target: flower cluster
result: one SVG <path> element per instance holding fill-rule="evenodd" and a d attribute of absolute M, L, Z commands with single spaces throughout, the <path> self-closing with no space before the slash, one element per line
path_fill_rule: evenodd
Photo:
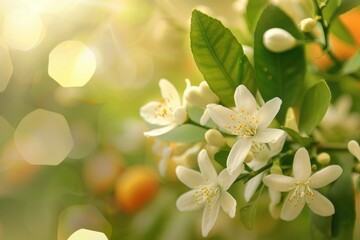
<path fill-rule="evenodd" d="M 258 203 L 258 199 L 267 192 L 269 196 L 269 212 L 273 218 L 287 221 L 291 221 L 300 216 L 305 204 L 315 215 L 338 218 L 337 207 L 355 212 L 353 187 L 347 185 L 353 176 L 360 172 L 360 163 L 352 161 L 354 155 L 360 162 L 360 146 L 354 139 L 347 144 L 329 141 L 329 132 L 341 130 L 347 140 L 359 131 L 357 122 L 358 114 L 353 112 L 350 102 L 340 97 L 336 107 L 331 106 L 332 89 L 327 85 L 326 81 L 319 78 L 309 84 L 304 82 L 305 77 L 316 74 L 306 68 L 304 52 L 304 44 L 311 42 L 319 43 L 312 34 L 320 27 L 327 38 L 328 25 L 323 22 L 322 8 L 314 3 L 317 17 L 304 17 L 297 24 L 279 8 L 272 5 L 266 6 L 260 17 L 254 34 L 253 55 L 250 61 L 245 53 L 245 49 L 230 32 L 221 22 L 204 14 L 197 10 L 193 10 L 191 25 L 191 48 L 196 63 L 205 80 L 198 85 L 191 85 L 188 79 L 181 101 L 181 95 L 169 81 L 162 79 L 159 84 L 163 99 L 158 102 L 150 102 L 140 109 L 141 116 L 150 124 L 162 127 L 145 132 L 145 136 L 161 136 L 161 140 L 174 143 L 185 141 L 188 150 L 183 152 L 188 162 L 177 161 L 175 171 L 177 178 L 192 190 L 178 197 L 176 205 L 179 210 L 184 211 L 203 209 L 202 222 L 202 235 L 206 237 L 214 225 L 221 208 L 233 219 L 238 210 L 245 227 L 252 226 L 253 216 L 249 216 L 248 208 Z M 159 168 L 163 177 L 169 169 L 164 167 L 172 154 L 173 147 L 164 147 Z M 231 188 L 238 189 L 237 181 L 244 185 L 242 195 L 230 195 Z M 330 51 L 327 41 L 323 47 L 324 52 L 328 52 L 335 62 L 337 69 L 342 66 Z M 192 161 L 188 157 L 197 155 L 198 172 L 195 164 L 188 164 Z M 314 218 L 318 225 L 326 224 L 324 218 Z M 347 190 L 343 197 L 336 195 L 339 190 Z M 242 196 L 246 202 L 246 206 L 238 206 Z M 353 68 L 351 61 L 346 68 Z M 328 74 L 337 70 L 333 68 Z M 344 140 L 338 136 L 338 140 Z"/>

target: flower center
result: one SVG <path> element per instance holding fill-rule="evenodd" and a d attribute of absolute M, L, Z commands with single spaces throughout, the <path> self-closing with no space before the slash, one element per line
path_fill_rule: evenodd
<path fill-rule="evenodd" d="M 309 185 L 311 181 L 309 180 L 308 180 L 304 182 L 295 182 L 294 186 L 290 189 L 294 189 L 292 194 L 288 201 L 292 202 L 294 201 L 295 206 L 298 203 L 305 201 L 307 201 L 308 196 L 309 197 L 313 197 L 314 193 L 313 193 L 311 188 Z"/>
<path fill-rule="evenodd" d="M 258 119 L 254 115 L 249 112 L 245 111 L 244 109 L 240 109 L 240 111 L 236 114 L 232 114 L 226 122 L 225 125 L 226 129 L 230 132 L 230 134 L 238 135 L 244 138 L 250 137 L 255 135 L 257 131 Z"/>
<path fill-rule="evenodd" d="M 197 188 L 194 193 L 193 196 L 196 203 L 196 205 L 206 204 L 210 208 L 212 207 L 218 198 L 220 194 L 220 188 L 218 185 L 214 184 L 209 184 L 207 185 L 203 185 Z"/>
<path fill-rule="evenodd" d="M 172 116 L 172 112 L 174 111 L 173 107 L 169 104 L 170 100 L 168 99 L 161 99 L 159 102 L 159 103 L 155 109 L 154 114 L 155 118 L 159 118 L 168 119 Z"/>

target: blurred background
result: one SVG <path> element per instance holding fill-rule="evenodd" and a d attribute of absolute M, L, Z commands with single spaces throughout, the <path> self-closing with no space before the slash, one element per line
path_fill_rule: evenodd
<path fill-rule="evenodd" d="M 185 79 L 189 78 L 194 85 L 203 80 L 192 58 L 189 43 L 189 26 L 192 8 L 197 8 L 222 21 L 238 38 L 240 42 L 251 45 L 251 36 L 246 26 L 243 13 L 246 1 L 224 0 L 79 0 L 0 0 L 0 240 L 49 240 L 53 239 L 66 240 L 76 229 L 85 228 L 102 232 L 110 239 L 201 239 L 201 212 L 180 213 L 175 206 L 176 198 L 188 189 L 178 182 L 171 167 L 164 178 L 158 174 L 158 163 L 161 158 L 161 144 L 142 135 L 149 128 L 139 116 L 139 108 L 147 102 L 160 97 L 158 82 L 160 78 L 166 78 L 176 85 L 181 92 L 185 87 Z M 267 210 L 267 199 L 263 199 L 258 210 L 254 232 L 245 230 L 238 217 L 234 220 L 221 215 L 208 239 L 236 239 L 239 235 L 244 239 L 277 239 L 291 236 L 295 239 L 308 239 L 308 211 L 291 224 L 272 220 Z M 171 158 L 181 153 L 181 146 L 171 145 L 172 153 Z M 232 192 L 242 205 L 239 184 Z"/>

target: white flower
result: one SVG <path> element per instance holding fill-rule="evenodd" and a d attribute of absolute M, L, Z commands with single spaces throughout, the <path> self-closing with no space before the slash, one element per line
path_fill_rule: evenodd
<path fill-rule="evenodd" d="M 282 149 L 286 139 L 286 134 L 284 133 L 279 140 L 273 143 L 268 144 L 260 143 L 253 143 L 249 153 L 253 157 L 250 163 L 248 163 L 249 167 L 256 171 L 266 165 L 270 159 L 280 153 Z M 259 186 L 264 175 L 264 173 L 262 173 L 252 178 L 245 184 L 244 193 L 244 197 L 246 202 L 250 201 L 251 197 L 253 196 Z"/>
<path fill-rule="evenodd" d="M 145 136 L 158 136 L 166 133 L 170 131 L 179 125 L 184 123 L 187 119 L 186 104 L 184 100 L 182 105 L 181 99 L 179 94 L 173 85 L 167 80 L 161 79 L 159 82 L 162 98 L 160 101 L 154 101 L 150 102 L 143 106 L 140 110 L 140 114 L 144 120 L 151 124 L 159 125 L 164 127 L 152 130 L 144 133 Z"/>
<path fill-rule="evenodd" d="M 328 109 L 324 117 L 320 123 L 321 128 L 328 131 L 332 131 L 336 128 L 338 128 L 342 131 L 345 131 L 349 133 L 354 133 L 355 135 L 359 132 L 360 126 L 360 114 L 353 112 L 351 112 L 351 108 L 353 103 L 351 96 L 347 95 L 343 95 L 337 99 L 335 105 L 331 105 Z"/>
<path fill-rule="evenodd" d="M 311 165 L 309 155 L 305 148 L 300 148 L 295 155 L 293 163 L 293 177 L 276 174 L 271 174 L 263 178 L 263 183 L 270 188 L 282 192 L 289 192 L 289 193 L 283 205 L 281 213 L 281 218 L 284 220 L 290 221 L 296 218 L 300 213 L 306 203 L 313 212 L 321 216 L 329 216 L 335 213 L 334 205 L 325 197 L 317 191 L 315 189 L 323 187 L 336 180 L 341 175 L 343 171 L 341 167 L 337 165 L 333 165 L 326 167 L 311 175 Z"/>
<path fill-rule="evenodd" d="M 295 47 L 296 45 L 296 39 L 288 32 L 283 29 L 279 28 L 271 28 L 266 31 L 263 36 L 263 43 L 265 47 L 269 50 L 273 52 L 280 53 L 291 49 Z"/>
<path fill-rule="evenodd" d="M 227 160 L 227 168 L 230 174 L 234 172 L 243 163 L 251 148 L 253 142 L 264 143 L 276 142 L 282 136 L 283 131 L 279 129 L 267 128 L 278 112 L 282 101 L 277 97 L 267 102 L 260 109 L 258 106 L 254 97 L 243 84 L 236 88 L 234 97 L 236 106 L 234 110 L 227 108 L 223 106 L 214 104 L 208 105 L 209 114 L 213 121 L 222 129 L 230 134 L 238 136 L 239 138 L 232 147 Z"/>
<path fill-rule="evenodd" d="M 235 215 L 236 207 L 236 201 L 227 191 L 240 174 L 243 168 L 240 168 L 236 173 L 229 175 L 228 171 L 225 169 L 218 175 L 205 149 L 198 154 L 198 163 L 200 170 L 200 172 L 181 166 L 176 167 L 176 173 L 180 181 L 192 189 L 179 197 L 176 203 L 177 208 L 181 211 L 189 211 L 204 208 L 202 219 L 202 235 L 206 237 L 217 219 L 220 208 L 222 208 L 232 219 Z"/>
<path fill-rule="evenodd" d="M 196 144 L 192 146 L 188 144 L 174 143 L 168 143 L 162 142 L 157 139 L 152 147 L 152 152 L 162 157 L 161 158 L 158 164 L 158 169 L 161 176 L 164 177 L 168 171 L 169 164 L 171 167 L 171 162 L 175 163 L 176 167 L 178 165 L 188 166 L 192 164 L 189 163 L 194 161 L 197 154 L 201 148 L 201 144 Z"/>
<path fill-rule="evenodd" d="M 358 142 L 354 140 L 350 140 L 352 141 L 349 141 L 348 145 L 348 149 L 351 154 L 355 157 L 356 157 L 359 162 L 360 160 L 360 147 Z"/>

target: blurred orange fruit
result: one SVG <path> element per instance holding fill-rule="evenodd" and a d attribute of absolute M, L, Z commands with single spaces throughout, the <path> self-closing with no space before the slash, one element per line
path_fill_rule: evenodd
<path fill-rule="evenodd" d="M 134 166 L 128 168 L 121 174 L 117 180 L 115 190 L 116 201 L 122 210 L 127 213 L 134 213 L 142 207 L 147 203 L 154 197 L 158 190 L 159 184 L 158 178 L 154 171 L 144 166 Z"/>
<path fill-rule="evenodd" d="M 84 179 L 87 186 L 92 192 L 96 194 L 100 194 L 108 192 L 113 189 L 116 180 L 122 170 L 124 169 L 122 157 L 117 152 L 113 151 L 107 150 L 100 152 L 95 155 L 86 162 L 84 166 Z"/>
<path fill-rule="evenodd" d="M 329 42 L 332 50 L 335 56 L 340 60 L 346 60 L 352 57 L 355 53 L 356 49 L 360 47 L 360 8 L 355 8 L 339 16 L 340 20 L 347 29 L 352 36 L 355 42 L 356 42 L 356 46 L 352 46 L 349 44 L 343 41 L 330 32 L 329 36 Z M 323 53 L 321 47 L 317 44 L 312 44 L 309 48 L 309 52 L 310 60 L 321 70 L 326 70 L 330 68 L 333 64 L 333 63 L 329 56 Z"/>

